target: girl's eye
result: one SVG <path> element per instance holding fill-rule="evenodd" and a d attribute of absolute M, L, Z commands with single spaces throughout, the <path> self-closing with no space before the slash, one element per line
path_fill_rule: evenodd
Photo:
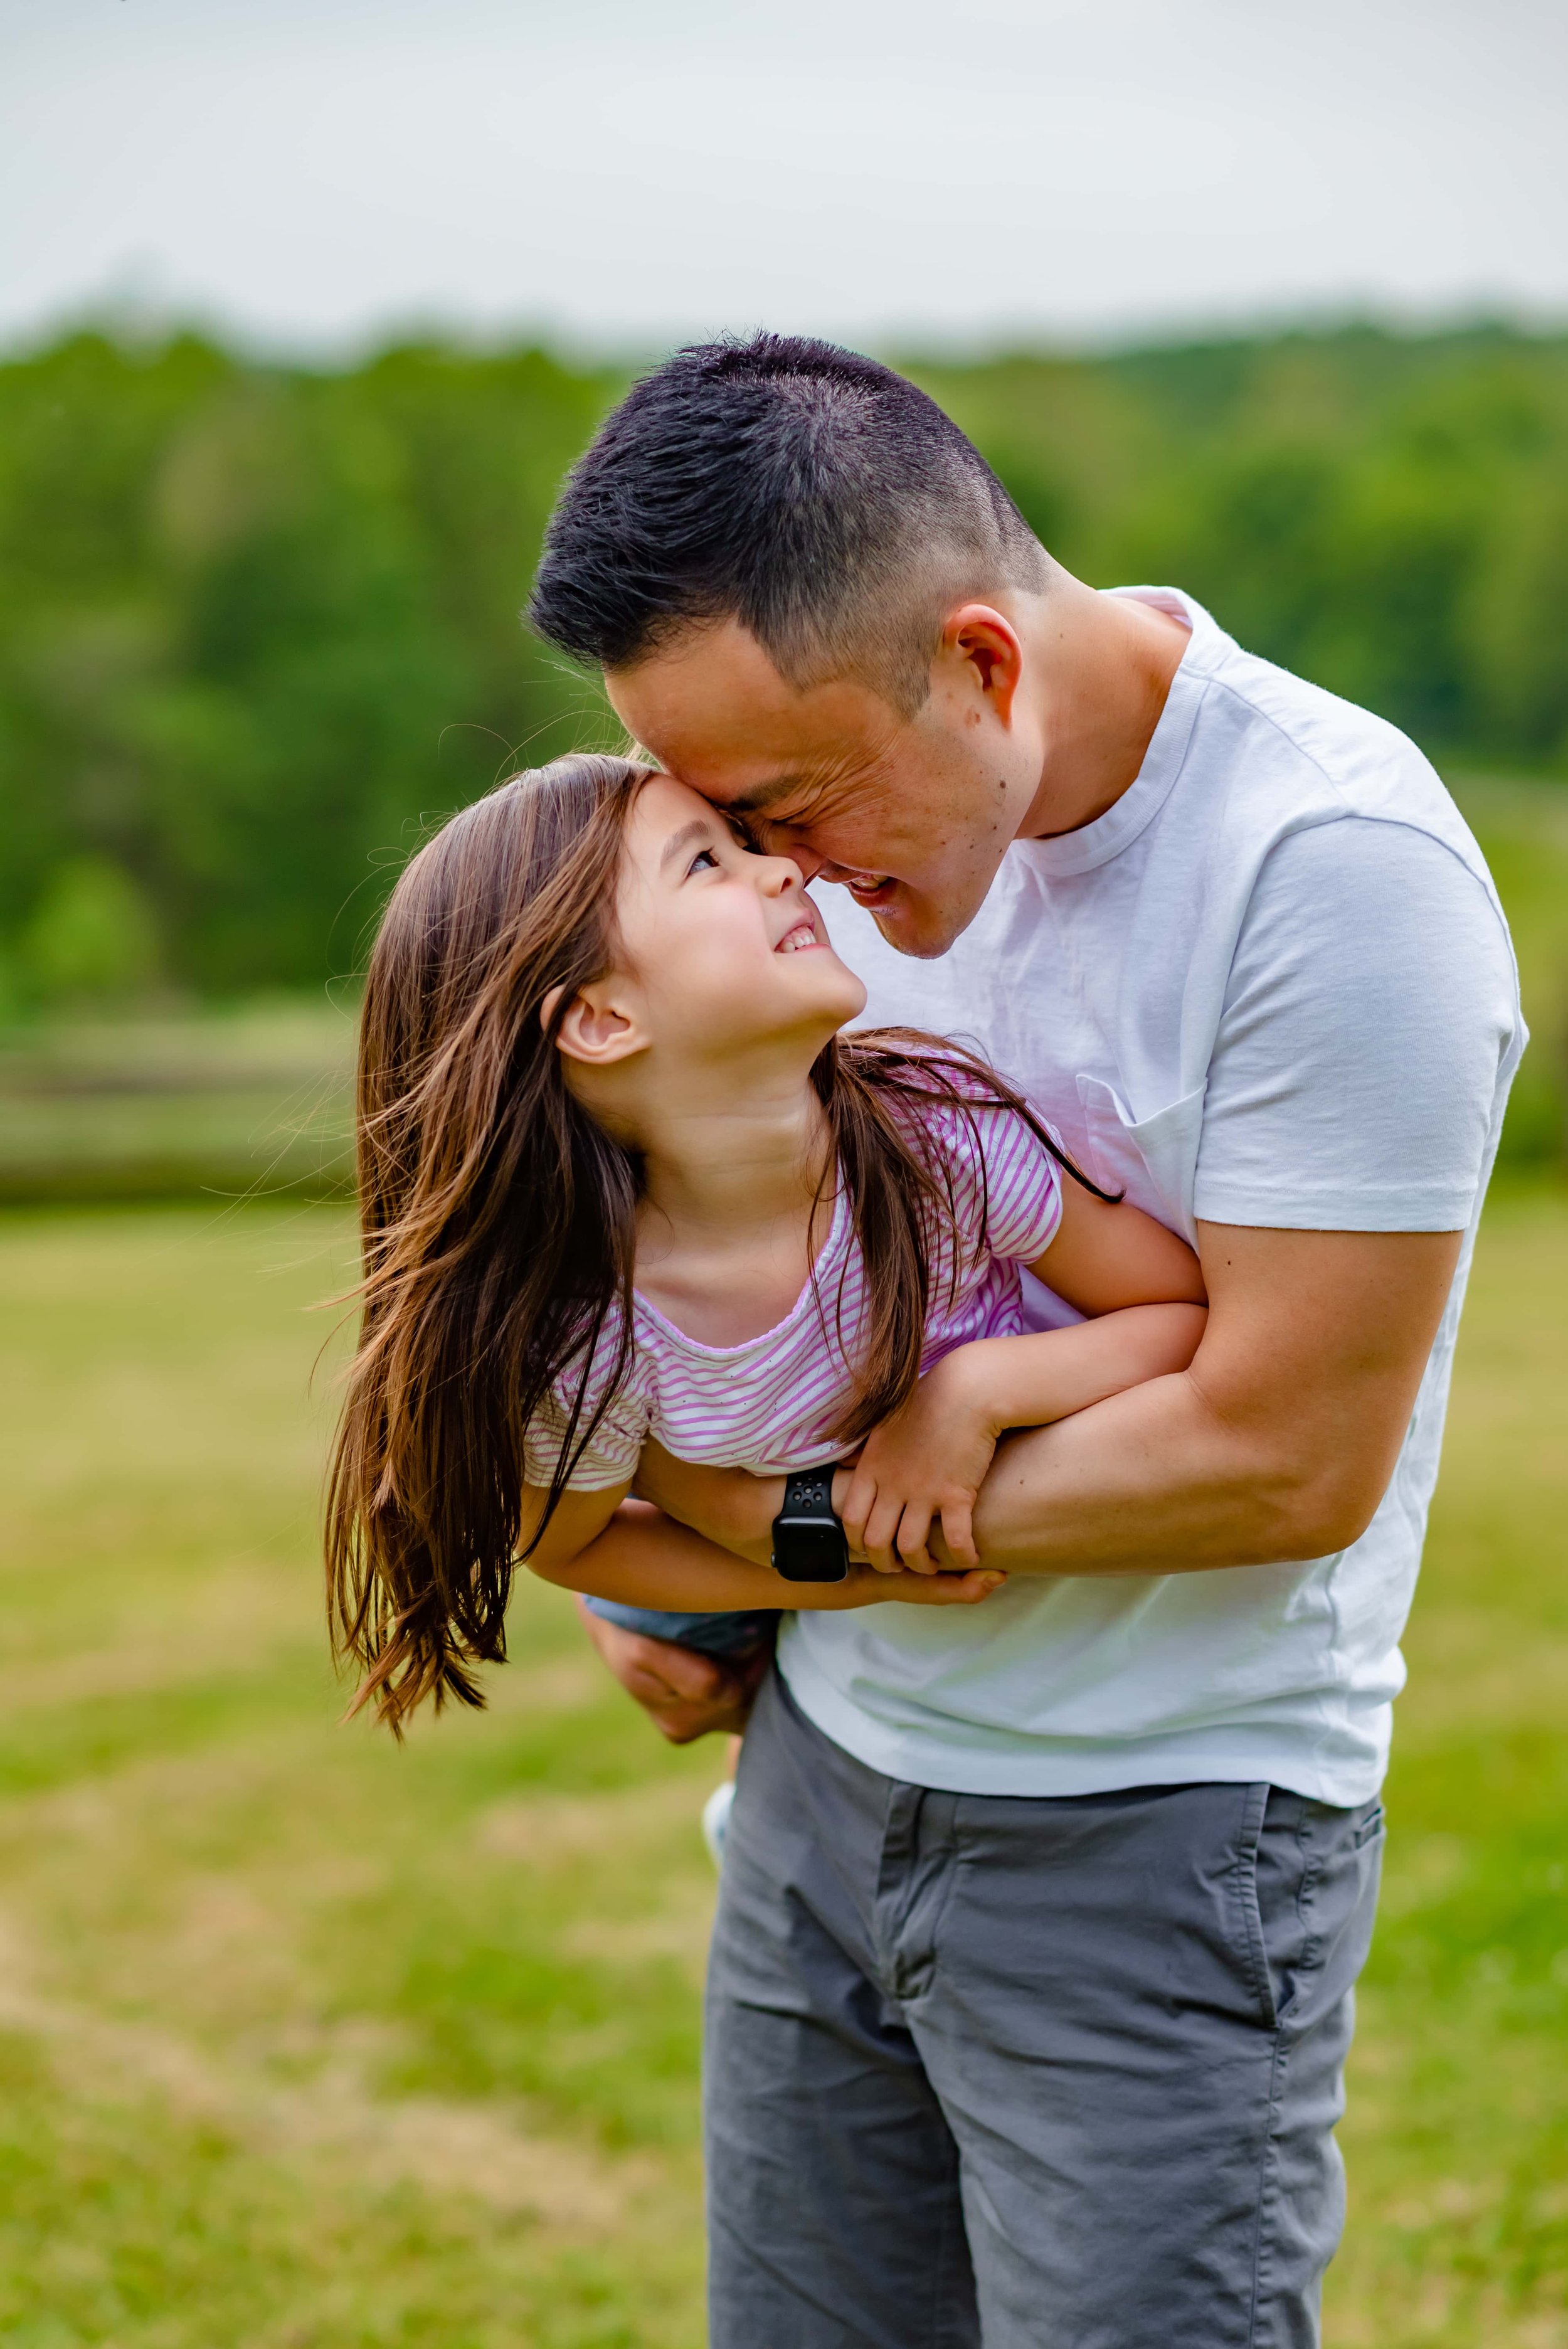
<path fill-rule="evenodd" d="M 711 849 L 705 848 L 699 851 L 693 860 L 688 869 L 688 876 L 706 866 L 712 869 L 719 869 L 717 857 Z"/>

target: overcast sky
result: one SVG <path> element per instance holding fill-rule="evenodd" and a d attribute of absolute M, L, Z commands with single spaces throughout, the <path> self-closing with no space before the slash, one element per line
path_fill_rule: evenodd
<path fill-rule="evenodd" d="M 339 345 L 418 320 L 642 347 L 715 328 L 768 323 L 882 344 L 942 337 L 1067 340 L 1353 309 L 1425 316 L 1485 309 L 1568 318 L 1568 3 L 1556 0 L 0 0 L 0 333 L 9 340 L 100 299 L 201 316 L 287 345 Z"/>

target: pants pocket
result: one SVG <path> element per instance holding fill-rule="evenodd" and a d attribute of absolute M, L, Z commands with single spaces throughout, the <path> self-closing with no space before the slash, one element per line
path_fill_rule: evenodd
<path fill-rule="evenodd" d="M 1277 2028 L 1280 2009 L 1268 1960 L 1258 1888 L 1258 1857 L 1271 1790 L 1267 1781 L 1246 1785 L 1230 1877 L 1236 1943 L 1262 2025 L 1270 2032 Z"/>
<path fill-rule="evenodd" d="M 1382 1839 L 1386 1832 L 1386 1817 L 1381 1802 L 1375 1800 L 1366 1806 L 1357 1824 L 1354 1834 L 1354 1847 L 1358 1851 Z"/>

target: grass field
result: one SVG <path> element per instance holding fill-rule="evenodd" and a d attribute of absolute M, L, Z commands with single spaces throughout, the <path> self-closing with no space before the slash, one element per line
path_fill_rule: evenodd
<path fill-rule="evenodd" d="M 326 1397 L 304 1395 L 328 1324 L 303 1310 L 344 1278 L 346 1223 L 334 1208 L 18 1212 L 0 1220 L 0 1435 L 6 1590 L 0 1739 L 0 2340 L 27 2349 L 699 2349 L 700 2240 L 696 2132 L 696 1990 L 713 1886 L 695 1823 L 717 1749 L 670 1754 L 590 1666 L 563 1599 L 527 1588 L 490 1714 L 422 1726 L 404 1753 L 338 1715 L 320 1630 L 313 1522 Z M 1339 2349 L 1554 2349 L 1568 2343 L 1568 1749 L 1562 1735 L 1568 1636 L 1563 1527 L 1568 1510 L 1568 1199 L 1539 1190 L 1498 1202 L 1480 1256 L 1398 1743 L 1387 1884 L 1351 2087 L 1351 2231 L 1332 2281 L 1327 2338 Z"/>

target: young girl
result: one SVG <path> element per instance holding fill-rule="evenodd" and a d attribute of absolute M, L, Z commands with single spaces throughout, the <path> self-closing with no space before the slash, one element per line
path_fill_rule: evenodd
<path fill-rule="evenodd" d="M 358 1097 L 364 1319 L 330 1475 L 327 1547 L 335 1635 L 365 1672 L 361 1693 L 396 1730 L 425 1696 L 482 1702 L 474 1666 L 501 1657 L 513 1565 L 602 1600 L 686 1617 L 677 1637 L 727 1645 L 759 1636 L 758 1610 L 980 1602 L 1006 1578 L 979 1567 L 970 1514 L 1000 1433 L 1047 1422 L 1191 1361 L 1204 1319 L 1197 1259 L 1170 1231 L 1078 1177 L 1023 1100 L 978 1061 L 937 1039 L 902 1030 L 841 1034 L 865 991 L 833 952 L 794 864 L 754 854 L 708 803 L 667 776 L 617 758 L 576 756 L 513 780 L 451 821 L 410 863 L 390 901 L 372 957 L 362 1020 Z M 626 1498 L 647 1440 L 683 1459 L 757 1475 L 763 1523 L 783 1500 L 784 1472 L 840 1464 L 831 1489 L 857 1561 L 841 1582 L 795 1584 Z M 1068 1330 L 1024 1333 L 1020 1263 L 1089 1319 Z M 938 1519 L 952 1569 L 941 1572 L 930 1544 Z"/>

